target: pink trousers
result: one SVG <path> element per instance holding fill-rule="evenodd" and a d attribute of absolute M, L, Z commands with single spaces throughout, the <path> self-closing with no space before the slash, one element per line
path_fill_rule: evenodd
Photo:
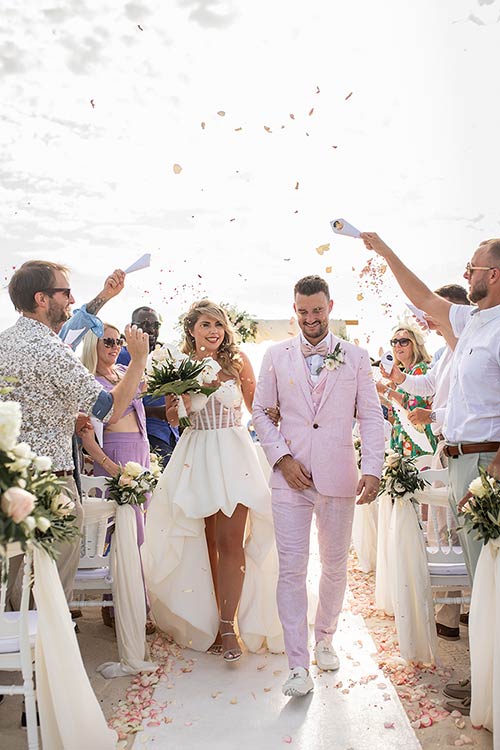
<path fill-rule="evenodd" d="M 351 537 L 355 498 L 321 496 L 313 487 L 303 491 L 288 489 L 272 489 L 272 507 L 279 562 L 279 575 L 277 589 L 278 610 L 284 633 L 285 646 L 290 668 L 301 667 L 309 668 L 306 577 L 309 557 L 309 545 L 312 516 L 316 514 L 321 572 L 319 584 L 319 599 L 314 628 L 316 642 L 323 639 L 330 642 L 336 630 L 344 596 L 347 579 L 347 560 Z"/>

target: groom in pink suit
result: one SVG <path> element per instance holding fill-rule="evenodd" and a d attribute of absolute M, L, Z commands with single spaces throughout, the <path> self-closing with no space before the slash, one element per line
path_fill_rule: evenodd
<path fill-rule="evenodd" d="M 264 358 L 254 399 L 253 422 L 261 444 L 273 469 L 271 479 L 273 513 L 279 560 L 277 599 L 291 673 L 283 686 L 284 695 L 303 696 L 313 689 L 309 666 L 306 577 L 309 553 L 309 539 L 312 514 L 316 513 L 321 569 L 318 606 L 315 622 L 315 654 L 317 665 L 324 670 L 338 670 L 339 661 L 331 642 L 336 629 L 345 591 L 347 576 L 347 562 L 356 495 L 359 504 L 371 502 L 376 498 L 383 464 L 384 446 L 383 414 L 372 377 L 369 357 L 366 351 L 335 336 L 329 330 L 329 315 L 333 306 L 327 283 L 318 276 L 307 276 L 296 283 L 294 290 L 294 307 L 301 333 L 294 338 L 269 347 Z M 358 475 L 352 432 L 355 417 L 358 421 L 362 444 L 362 477 Z M 269 407 L 279 407 L 281 423 L 277 428 L 268 415 Z"/>

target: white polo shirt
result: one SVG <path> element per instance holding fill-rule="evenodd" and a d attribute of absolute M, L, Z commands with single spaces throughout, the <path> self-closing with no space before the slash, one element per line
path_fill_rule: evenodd
<path fill-rule="evenodd" d="M 450 392 L 443 427 L 443 434 L 447 442 L 454 444 L 462 442 L 475 443 L 494 441 L 500 443 L 500 305 L 484 310 L 461 305 L 452 305 L 450 309 L 450 322 L 458 341 L 452 360 L 450 375 Z"/>

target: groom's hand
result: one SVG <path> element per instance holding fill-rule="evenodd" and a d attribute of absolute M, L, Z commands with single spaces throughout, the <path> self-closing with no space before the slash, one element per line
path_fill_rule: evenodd
<path fill-rule="evenodd" d="M 286 455 L 279 463 L 277 468 L 281 471 L 290 488 L 298 490 L 305 489 L 313 484 L 312 483 L 311 478 L 302 464 L 294 459 L 291 455 Z"/>
<path fill-rule="evenodd" d="M 363 475 L 359 481 L 356 493 L 360 497 L 355 504 L 360 505 L 370 503 L 376 499 L 378 492 L 380 481 L 377 477 L 370 475 Z"/>

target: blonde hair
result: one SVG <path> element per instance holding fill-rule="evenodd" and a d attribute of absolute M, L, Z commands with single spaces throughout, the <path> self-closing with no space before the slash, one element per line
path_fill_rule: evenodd
<path fill-rule="evenodd" d="M 97 352 L 97 343 L 99 339 L 90 329 L 83 339 L 83 348 L 81 358 L 83 364 L 89 372 L 95 375 L 97 370 L 98 357 Z M 113 328 L 120 336 L 120 331 L 114 324 L 108 323 L 103 323 L 103 329 L 108 328 Z"/>
<path fill-rule="evenodd" d="M 186 354 L 194 354 L 196 350 L 194 336 L 190 333 L 198 319 L 203 315 L 211 317 L 222 324 L 224 328 L 224 337 L 215 356 L 224 373 L 233 377 L 239 382 L 243 364 L 239 349 L 235 343 L 235 336 L 233 328 L 226 312 L 222 307 L 207 299 L 203 299 L 192 304 L 182 320 L 184 337 L 180 349 Z"/>
<path fill-rule="evenodd" d="M 407 332 L 407 336 L 411 341 L 413 345 L 413 361 L 411 364 L 411 368 L 420 362 L 424 362 L 428 364 L 431 362 L 431 358 L 426 349 L 422 335 L 412 327 L 405 324 L 403 325 L 399 325 L 392 333 L 391 339 L 396 336 L 398 332 L 403 331 Z"/>

